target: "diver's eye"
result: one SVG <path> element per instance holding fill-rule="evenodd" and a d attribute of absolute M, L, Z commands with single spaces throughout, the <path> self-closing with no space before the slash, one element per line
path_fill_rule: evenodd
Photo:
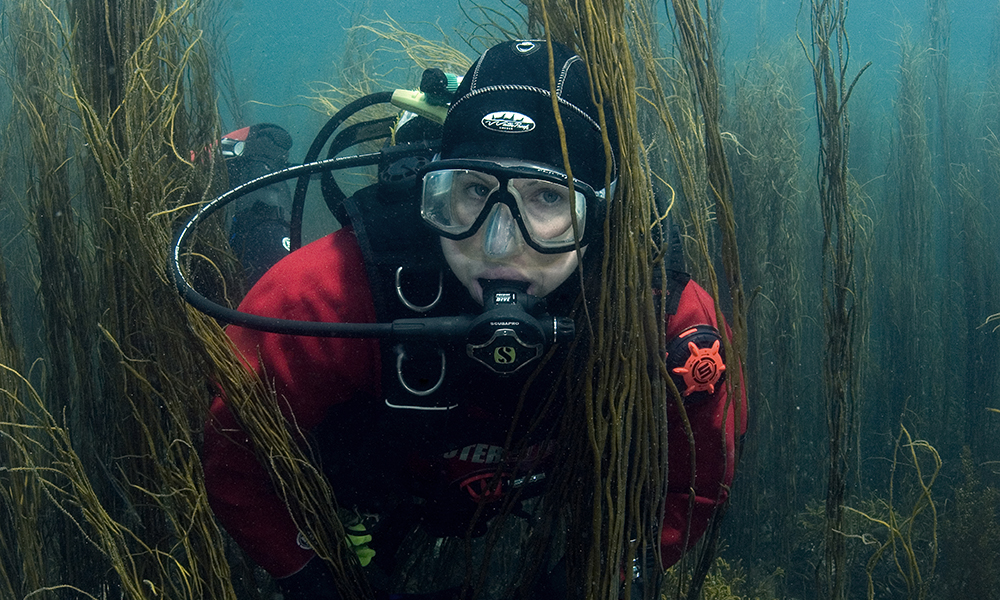
<path fill-rule="evenodd" d="M 523 199 L 530 205 L 536 206 L 540 210 L 546 210 L 551 209 L 567 201 L 568 197 L 568 189 L 556 185 L 534 182 L 532 184 L 522 186 L 521 193 Z"/>
<path fill-rule="evenodd" d="M 537 195 L 536 200 L 546 204 L 554 204 L 565 201 L 566 195 L 554 190 L 549 189 L 547 190 L 543 190 Z"/>
<path fill-rule="evenodd" d="M 466 171 L 460 174 L 456 183 L 455 189 L 457 193 L 456 199 L 465 202 L 484 202 L 488 197 L 496 188 L 498 184 L 495 179 L 487 175 L 479 173 Z"/>
<path fill-rule="evenodd" d="M 466 192 L 470 197 L 474 197 L 484 199 L 490 194 L 491 188 L 484 184 L 480 183 L 476 183 L 472 182 L 466 188 Z"/>

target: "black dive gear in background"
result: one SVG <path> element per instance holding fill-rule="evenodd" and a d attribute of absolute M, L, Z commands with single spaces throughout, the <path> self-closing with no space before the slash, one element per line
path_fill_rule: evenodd
<path fill-rule="evenodd" d="M 252 287 L 263 274 L 289 252 L 289 222 L 286 215 L 291 206 L 292 198 L 287 182 L 282 181 L 248 194 L 238 200 L 230 213 L 229 234 L 230 246 L 243 266 L 247 287 Z M 233 147 L 236 151 L 227 156 L 226 162 L 230 189 L 257 178 L 287 167 L 289 149 L 293 143 L 290 135 L 282 127 L 272 124 L 264 123 L 250 126 L 242 143 Z"/>
<path fill-rule="evenodd" d="M 248 207 L 236 211 L 230 223 L 230 246 L 243 267 L 245 280 L 248 288 L 253 286 L 267 270 L 288 254 L 289 224 L 281 207 L 267 202 L 256 200 Z M 259 192 L 271 192 L 271 188 L 265 188 Z M 284 186 L 284 183 L 274 185 Z"/>

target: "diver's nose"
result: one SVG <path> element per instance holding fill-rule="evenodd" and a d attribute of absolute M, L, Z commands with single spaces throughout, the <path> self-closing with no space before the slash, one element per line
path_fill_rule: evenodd
<path fill-rule="evenodd" d="M 498 203 L 493 206 L 484 226 L 483 250 L 486 256 L 493 259 L 503 258 L 515 253 L 520 245 L 520 233 L 509 208 L 504 204 Z"/>

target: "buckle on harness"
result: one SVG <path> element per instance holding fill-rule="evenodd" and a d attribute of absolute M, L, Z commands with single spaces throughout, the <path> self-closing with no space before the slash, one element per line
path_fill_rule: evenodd
<path fill-rule="evenodd" d="M 421 306 L 414 304 L 407 299 L 402 288 L 402 281 L 403 266 L 399 266 L 395 273 L 395 288 L 397 296 L 402 303 L 408 308 L 413 311 L 421 313 L 426 312 L 435 307 L 442 298 L 443 290 L 443 271 L 439 271 L 439 279 L 437 295 L 429 304 Z"/>
<path fill-rule="evenodd" d="M 403 365 L 407 358 L 405 347 L 401 344 L 394 347 L 397 355 L 396 366 L 398 382 L 409 393 L 419 397 L 426 397 L 435 393 L 442 386 L 446 372 L 446 360 L 445 353 L 441 348 L 437 348 L 440 359 L 440 373 L 437 382 L 429 388 L 421 390 L 415 388 L 406 382 L 403 372 Z M 425 405 L 413 405 L 395 404 L 386 399 L 385 403 L 389 408 L 429 411 L 445 411 L 457 408 L 457 403 L 445 406 Z"/>

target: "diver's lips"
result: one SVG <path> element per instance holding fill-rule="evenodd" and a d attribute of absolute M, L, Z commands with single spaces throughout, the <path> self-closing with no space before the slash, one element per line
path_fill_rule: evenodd
<path fill-rule="evenodd" d="M 502 268 L 490 269 L 477 275 L 475 279 L 479 281 L 486 280 L 501 280 L 526 282 L 530 283 L 530 280 L 516 269 Z"/>

